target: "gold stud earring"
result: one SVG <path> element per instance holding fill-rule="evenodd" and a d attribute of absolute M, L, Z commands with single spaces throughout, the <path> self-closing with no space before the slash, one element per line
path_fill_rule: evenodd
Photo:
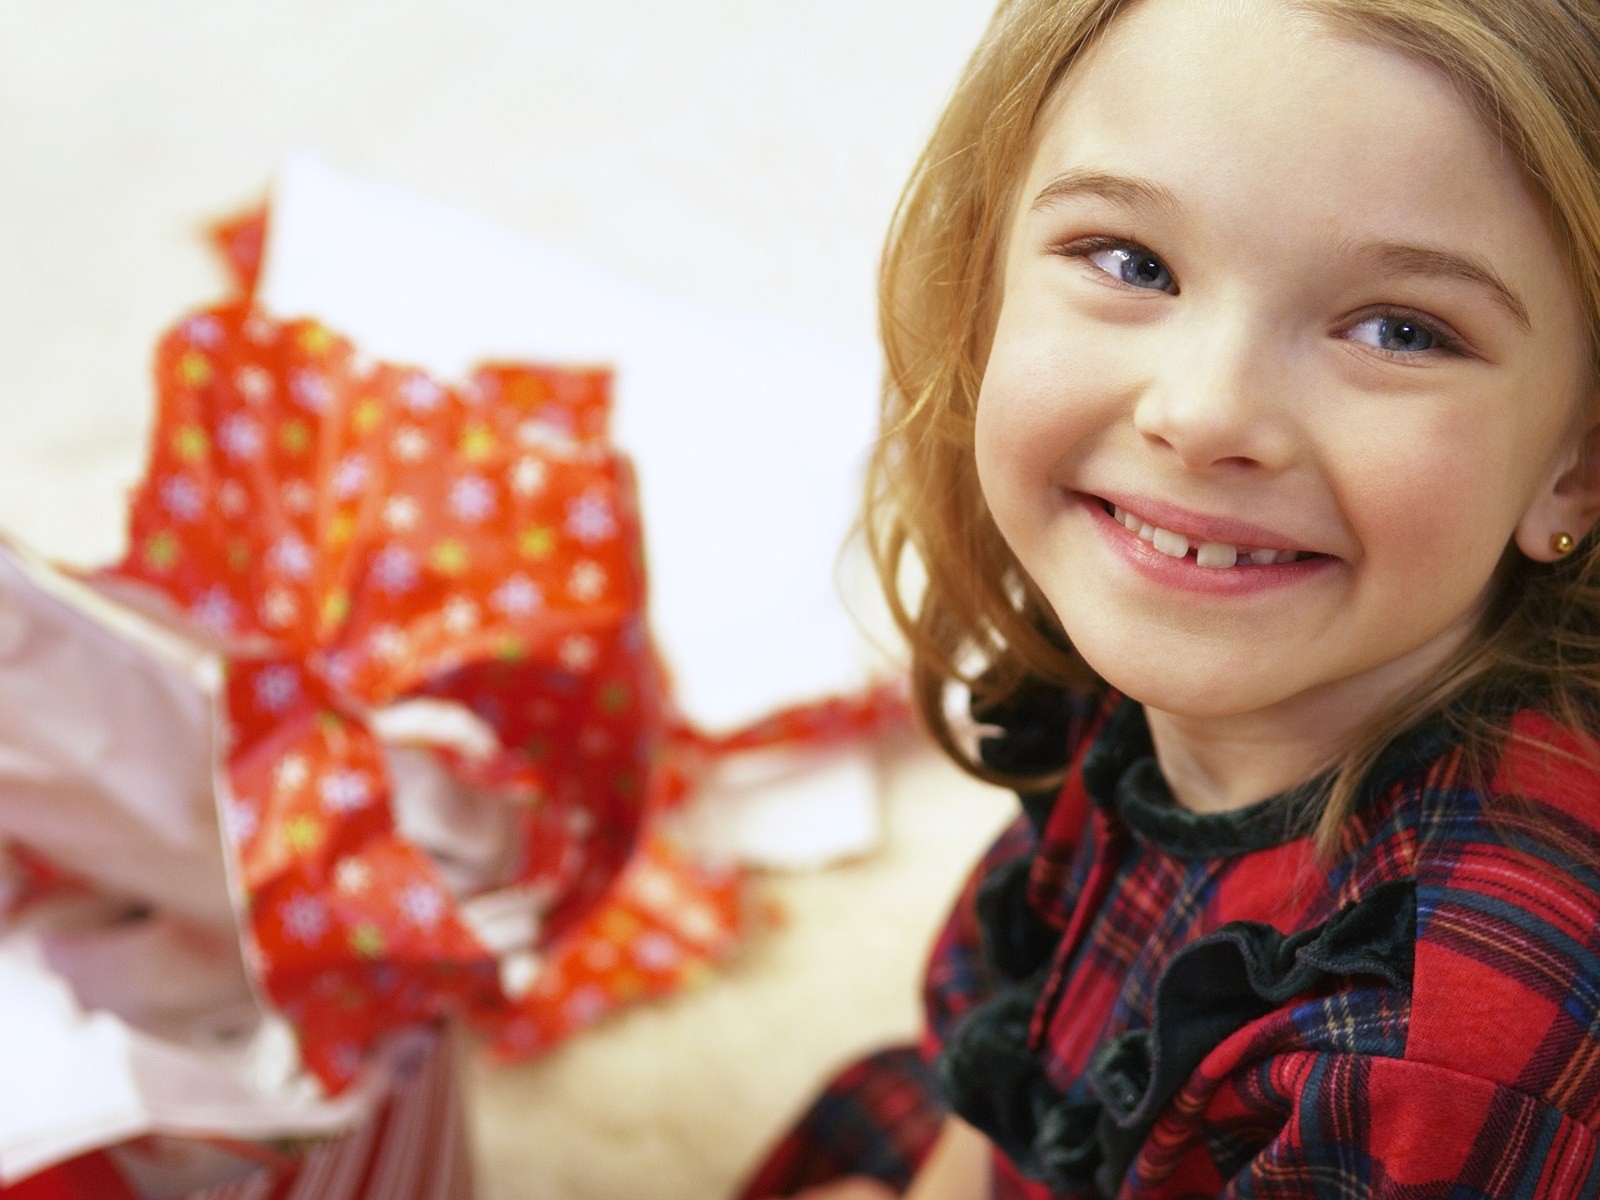
<path fill-rule="evenodd" d="M 1570 533 L 1563 531 L 1553 535 L 1550 541 L 1550 547 L 1553 553 L 1559 556 L 1565 556 L 1574 549 L 1576 542 Z"/>

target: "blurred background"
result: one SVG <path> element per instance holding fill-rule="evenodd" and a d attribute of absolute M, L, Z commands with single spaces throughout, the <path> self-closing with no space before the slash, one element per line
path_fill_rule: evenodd
<path fill-rule="evenodd" d="M 273 3 L 75 0 L 5 0 L 0 6 L 0 376 L 7 427 L 0 445 L 0 509 L 14 534 L 73 558 L 102 558 L 117 545 L 113 520 L 134 471 L 147 412 L 145 374 L 154 337 L 182 311 L 215 298 L 222 277 L 195 233 L 205 222 L 260 200 L 283 153 L 309 147 L 340 169 L 403 185 L 561 245 L 621 276 L 711 307 L 771 314 L 857 347 L 873 341 L 872 276 L 883 229 L 915 155 L 988 14 L 985 0 L 810 0 L 804 5 L 754 5 L 717 0 L 676 3 L 465 0 L 448 6 L 388 0 L 277 0 Z M 58 522 L 52 510 L 71 500 L 77 518 Z"/>
<path fill-rule="evenodd" d="M 787 5 L 701 0 L 666 3 L 536 0 L 277 0 L 273 3 L 76 0 L 0 0 L 0 530 L 52 558 L 90 566 L 119 553 L 125 493 L 138 477 L 151 410 L 148 361 L 158 335 L 186 311 L 220 297 L 224 277 L 200 235 L 205 224 L 261 201 L 285 152 L 310 149 L 337 169 L 403 186 L 551 243 L 618 276 L 707 309 L 777 319 L 854 352 L 871 353 L 875 256 L 901 185 L 990 9 L 985 0 L 815 0 Z M 1005 814 L 1005 799 L 960 779 L 925 751 L 907 744 L 883 750 L 884 849 L 859 863 L 765 879 L 767 893 L 789 916 L 698 991 L 622 1015 L 531 1066 L 472 1069 L 474 1128 L 485 1200 L 722 1196 L 826 1073 L 852 1054 L 916 1030 L 915 979 L 928 937 L 961 873 Z"/>

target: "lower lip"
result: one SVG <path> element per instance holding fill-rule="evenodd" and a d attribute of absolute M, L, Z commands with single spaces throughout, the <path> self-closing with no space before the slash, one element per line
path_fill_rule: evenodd
<path fill-rule="evenodd" d="M 1143 577 L 1164 586 L 1193 593 L 1223 596 L 1249 596 L 1298 585 L 1323 575 L 1336 567 L 1338 560 L 1330 557 L 1316 557 L 1283 564 L 1249 565 L 1220 568 L 1200 567 L 1193 556 L 1175 557 L 1163 553 L 1118 522 L 1097 498 L 1081 495 L 1073 495 L 1113 553 Z"/>

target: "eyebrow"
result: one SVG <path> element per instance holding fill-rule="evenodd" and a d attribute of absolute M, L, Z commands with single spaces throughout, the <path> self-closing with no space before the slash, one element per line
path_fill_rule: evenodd
<path fill-rule="evenodd" d="M 1031 206 L 1033 211 L 1039 211 L 1081 196 L 1097 197 L 1128 207 L 1151 208 L 1171 212 L 1181 207 L 1174 192 L 1159 184 L 1135 177 L 1114 174 L 1090 168 L 1073 168 L 1051 178 L 1036 196 Z"/>
<path fill-rule="evenodd" d="M 1380 269 L 1399 275 L 1458 279 L 1481 287 L 1506 309 L 1524 331 L 1531 331 L 1531 319 L 1526 304 L 1487 264 L 1471 256 L 1437 248 L 1385 242 L 1371 242 L 1354 247 L 1357 256 L 1372 260 Z"/>
<path fill-rule="evenodd" d="M 1484 261 L 1469 255 L 1438 248 L 1379 241 L 1358 244 L 1353 253 L 1372 262 L 1380 270 L 1407 277 L 1440 277 L 1465 281 L 1483 289 L 1504 308 L 1524 331 L 1532 331 L 1531 317 L 1524 301 Z M 1030 209 L 1037 212 L 1080 197 L 1095 197 L 1126 207 L 1153 209 L 1170 214 L 1182 207 L 1174 191 L 1150 180 L 1088 168 L 1071 168 L 1051 178 L 1034 198 Z"/>

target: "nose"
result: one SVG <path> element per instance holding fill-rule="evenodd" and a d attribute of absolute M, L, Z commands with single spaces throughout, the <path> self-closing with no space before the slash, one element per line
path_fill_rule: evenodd
<path fill-rule="evenodd" d="M 1288 392 L 1291 386 L 1284 348 L 1270 336 L 1241 324 L 1237 326 L 1196 328 L 1189 337 L 1176 339 L 1148 377 L 1132 411 L 1135 428 L 1145 440 L 1173 454 L 1185 467 L 1196 470 L 1227 466 L 1281 471 L 1293 457 L 1293 434 Z"/>

